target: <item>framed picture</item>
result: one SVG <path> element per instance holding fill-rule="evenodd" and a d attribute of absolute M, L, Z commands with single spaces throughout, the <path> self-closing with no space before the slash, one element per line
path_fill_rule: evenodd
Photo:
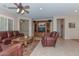
<path fill-rule="evenodd" d="M 69 23 L 69 28 L 75 28 L 75 23 Z"/>

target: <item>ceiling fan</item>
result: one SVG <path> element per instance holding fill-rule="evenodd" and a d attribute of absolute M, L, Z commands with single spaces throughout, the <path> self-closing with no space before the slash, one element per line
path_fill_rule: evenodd
<path fill-rule="evenodd" d="M 17 9 L 16 12 L 20 14 L 20 13 L 23 14 L 26 12 L 27 13 L 29 13 L 29 11 L 25 9 L 29 9 L 31 7 L 27 5 L 28 6 L 23 6 L 22 3 L 15 3 L 13 4 L 17 6 L 15 7 L 8 7 L 8 9 Z"/>

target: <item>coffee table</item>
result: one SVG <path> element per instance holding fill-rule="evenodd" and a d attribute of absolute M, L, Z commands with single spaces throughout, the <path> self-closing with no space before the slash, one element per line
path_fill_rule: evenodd
<path fill-rule="evenodd" d="M 18 37 L 20 38 L 13 39 L 11 43 L 12 44 L 21 43 L 25 46 L 27 46 L 27 40 L 23 37 Z"/>

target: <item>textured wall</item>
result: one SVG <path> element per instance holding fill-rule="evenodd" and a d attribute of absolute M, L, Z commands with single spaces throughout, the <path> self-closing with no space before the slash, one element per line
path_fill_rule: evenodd
<path fill-rule="evenodd" d="M 64 24 L 65 29 L 64 32 L 65 30 L 64 37 L 66 39 L 79 39 L 79 16 L 54 16 L 54 21 L 53 19 L 54 23 L 54 29 L 57 30 L 57 19 L 60 18 L 64 18 L 65 19 Z M 75 28 L 69 28 L 69 23 L 75 23 Z"/>

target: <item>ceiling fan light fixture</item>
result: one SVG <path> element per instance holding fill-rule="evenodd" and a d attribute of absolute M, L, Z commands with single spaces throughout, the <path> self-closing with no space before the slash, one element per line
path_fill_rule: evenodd
<path fill-rule="evenodd" d="M 19 12 L 20 11 L 19 7 L 16 12 Z"/>
<path fill-rule="evenodd" d="M 24 11 L 24 10 L 22 10 L 21 12 L 23 15 Z"/>

